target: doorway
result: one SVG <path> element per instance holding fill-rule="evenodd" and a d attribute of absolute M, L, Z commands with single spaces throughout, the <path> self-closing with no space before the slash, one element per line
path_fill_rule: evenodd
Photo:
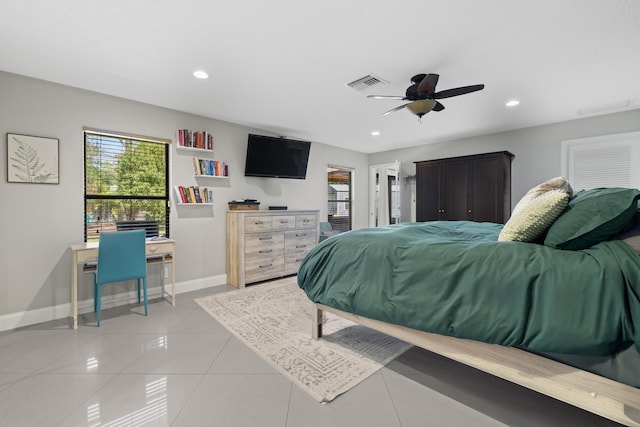
<path fill-rule="evenodd" d="M 400 162 L 396 161 L 392 163 L 373 165 L 369 166 L 369 227 L 378 227 L 393 224 L 398 224 L 400 221 L 401 210 L 400 201 Z"/>
<path fill-rule="evenodd" d="M 335 166 L 329 165 L 327 169 L 328 185 L 328 209 L 327 221 L 331 224 L 332 230 L 342 232 L 351 230 L 353 214 L 352 210 L 353 190 L 353 168 Z"/>

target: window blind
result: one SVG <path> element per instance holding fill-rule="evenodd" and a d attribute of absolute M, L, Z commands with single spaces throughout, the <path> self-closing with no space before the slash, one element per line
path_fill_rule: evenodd
<path fill-rule="evenodd" d="M 640 187 L 640 175 L 634 165 L 640 164 L 640 132 L 627 133 L 602 136 L 572 140 L 562 141 L 562 173 L 569 181 L 576 191 L 586 189 L 604 187 Z"/>

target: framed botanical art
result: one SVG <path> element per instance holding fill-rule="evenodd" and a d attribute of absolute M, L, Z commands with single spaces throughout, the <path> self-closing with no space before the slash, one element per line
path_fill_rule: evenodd
<path fill-rule="evenodd" d="M 40 137 L 9 133 L 7 133 L 7 182 L 13 183 L 59 184 L 59 139 Z"/>

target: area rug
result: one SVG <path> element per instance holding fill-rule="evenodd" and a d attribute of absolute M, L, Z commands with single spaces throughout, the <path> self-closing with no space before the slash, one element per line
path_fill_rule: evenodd
<path fill-rule="evenodd" d="M 311 339 L 313 305 L 297 285 L 295 276 L 275 281 L 254 285 L 250 287 L 196 299 L 197 303 L 234 335 L 294 383 L 320 402 L 329 402 L 370 376 L 412 346 L 404 342 L 327 313 L 322 337 L 319 341 Z"/>

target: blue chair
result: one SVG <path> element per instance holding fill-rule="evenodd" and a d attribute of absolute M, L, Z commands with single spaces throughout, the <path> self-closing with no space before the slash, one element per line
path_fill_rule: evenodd
<path fill-rule="evenodd" d="M 137 279 L 137 285 L 138 305 L 140 302 L 141 280 L 143 285 L 145 317 L 147 313 L 147 280 L 145 244 L 145 229 L 101 233 L 99 242 L 97 267 L 94 273 L 94 309 L 97 314 L 97 326 L 100 326 L 101 302 L 101 289 L 104 284 L 129 280 Z"/>

